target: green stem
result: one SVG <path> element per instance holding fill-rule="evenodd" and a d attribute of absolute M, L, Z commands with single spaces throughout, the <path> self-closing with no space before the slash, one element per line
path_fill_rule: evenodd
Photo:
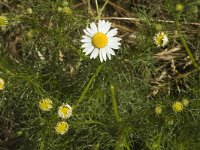
<path fill-rule="evenodd" d="M 40 144 L 40 150 L 44 150 L 44 140 L 42 140 Z"/>
<path fill-rule="evenodd" d="M 99 20 L 101 17 L 102 13 L 106 6 L 109 1 L 110 0 L 106 0 L 104 4 L 100 10 L 99 11 L 98 1 L 96 0 L 95 1 L 97 11 L 97 15 L 98 14 L 96 18 Z"/>
<path fill-rule="evenodd" d="M 51 132 L 47 129 L 44 133 L 42 141 L 40 142 L 40 146 L 39 150 L 45 150 L 45 149 L 46 145 L 45 147 L 48 136 L 48 132 Z"/>
<path fill-rule="evenodd" d="M 114 113 L 117 123 L 120 123 L 121 120 L 118 112 L 117 103 L 115 95 L 115 88 L 112 84 L 110 87 L 112 100 L 112 104 Z"/>
<path fill-rule="evenodd" d="M 74 106 L 74 108 L 78 107 L 79 103 L 81 103 L 82 102 L 85 95 L 89 89 L 89 88 L 93 82 L 96 77 L 99 73 L 102 68 L 103 64 L 101 64 L 96 70 L 95 74 L 92 76 L 85 88 L 83 92 L 79 98 L 77 102 L 77 105 Z"/>
<path fill-rule="evenodd" d="M 95 2 L 97 13 L 97 19 L 100 19 L 100 13 L 98 4 L 98 0 L 95 0 Z"/>
<path fill-rule="evenodd" d="M 91 7 L 90 0 L 88 0 L 88 12 L 93 15 Z"/>
<path fill-rule="evenodd" d="M 194 67 L 198 69 L 199 67 L 194 58 L 192 53 L 187 44 L 187 43 L 184 38 L 180 31 L 179 25 L 180 24 L 176 23 L 176 27 L 177 27 L 178 34 L 185 49 L 190 58 L 190 59 L 192 62 L 194 66 Z"/>
<path fill-rule="evenodd" d="M 100 13 L 100 17 L 102 13 L 106 6 L 109 1 L 110 0 L 106 0 L 99 13 Z"/>

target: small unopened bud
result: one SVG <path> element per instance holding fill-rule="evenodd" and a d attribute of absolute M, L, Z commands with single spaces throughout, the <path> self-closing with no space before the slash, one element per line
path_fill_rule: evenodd
<path fill-rule="evenodd" d="M 183 5 L 179 3 L 179 4 L 176 5 L 176 11 L 182 12 L 184 8 L 184 6 Z"/>

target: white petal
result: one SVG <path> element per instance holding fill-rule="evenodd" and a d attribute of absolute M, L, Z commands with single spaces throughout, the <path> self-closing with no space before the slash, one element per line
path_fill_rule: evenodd
<path fill-rule="evenodd" d="M 85 54 L 86 55 L 90 54 L 94 49 L 94 46 L 93 46 L 86 48 L 87 50 Z"/>
<path fill-rule="evenodd" d="M 118 42 L 110 42 L 109 40 L 108 45 L 119 46 L 122 44 Z"/>
<path fill-rule="evenodd" d="M 80 47 L 85 48 L 93 45 L 92 44 L 92 43 L 86 43 L 84 44 Z"/>
<path fill-rule="evenodd" d="M 117 29 L 116 28 L 111 30 L 106 34 L 108 38 L 110 38 L 116 35 L 117 33 Z"/>
<path fill-rule="evenodd" d="M 111 55 L 108 51 L 107 53 L 107 57 L 111 60 Z"/>
<path fill-rule="evenodd" d="M 102 50 L 101 49 L 103 59 L 106 61 L 107 57 L 106 59 L 106 51 L 103 47 Z"/>
<path fill-rule="evenodd" d="M 86 47 L 83 51 L 84 53 L 88 51 L 87 50 L 91 47 Z"/>
<path fill-rule="evenodd" d="M 115 55 L 115 53 L 108 45 L 107 48 L 108 52 L 112 55 Z"/>
<path fill-rule="evenodd" d="M 83 35 L 82 38 L 90 38 L 90 37 Z"/>
<path fill-rule="evenodd" d="M 84 53 L 88 51 L 88 48 L 89 50 L 91 46 L 92 48 L 92 45 L 87 47 L 83 50 Z"/>
<path fill-rule="evenodd" d="M 86 52 L 94 46 L 92 45 L 90 45 L 84 49 L 83 52 Z"/>
<path fill-rule="evenodd" d="M 103 28 L 106 26 L 107 22 L 105 22 L 103 23 L 102 22 L 99 28 L 99 32 L 103 32 Z M 101 21 L 103 22 L 105 20 Z"/>
<path fill-rule="evenodd" d="M 99 54 L 99 49 L 95 48 L 97 49 L 95 49 L 96 51 L 93 58 L 95 59 Z"/>
<path fill-rule="evenodd" d="M 105 20 L 101 20 L 103 21 L 99 20 L 98 27 L 98 31 L 101 32 L 102 32 L 102 29 L 105 23 Z"/>
<path fill-rule="evenodd" d="M 110 43 L 111 42 L 118 42 L 122 39 L 117 37 L 116 37 L 112 37 L 108 39 Z"/>
<path fill-rule="evenodd" d="M 90 34 L 92 37 L 96 32 L 89 28 L 86 28 L 86 29 Z"/>
<path fill-rule="evenodd" d="M 119 46 L 122 44 L 118 42 L 112 42 L 108 41 L 107 47 L 108 46 L 111 48 L 115 49 L 119 49 Z"/>
<path fill-rule="evenodd" d="M 101 27 L 101 20 L 99 20 L 98 23 L 98 30 L 99 32 L 99 28 Z"/>
<path fill-rule="evenodd" d="M 90 42 L 91 44 L 91 38 L 87 37 L 84 38 L 80 41 L 84 43 Z"/>
<path fill-rule="evenodd" d="M 90 57 L 91 59 L 94 58 L 94 59 L 98 56 L 99 50 L 96 48 L 95 48 L 92 53 Z"/>
<path fill-rule="evenodd" d="M 95 51 L 95 49 L 94 49 L 90 56 L 90 59 L 92 59 L 94 55 Z"/>
<path fill-rule="evenodd" d="M 90 24 L 91 29 L 95 32 L 98 32 L 97 27 L 94 22 Z"/>
<path fill-rule="evenodd" d="M 108 43 L 108 46 L 113 49 L 119 49 L 119 45 L 114 43 Z"/>
<path fill-rule="evenodd" d="M 83 29 L 84 33 L 90 37 L 92 37 L 92 36 L 85 28 L 84 31 Z"/>
<path fill-rule="evenodd" d="M 108 58 L 111 60 L 111 55 L 107 47 L 105 47 L 105 50 Z"/>
<path fill-rule="evenodd" d="M 111 24 L 110 22 L 106 22 L 102 29 L 102 32 L 105 34 L 110 30 Z"/>
<path fill-rule="evenodd" d="M 102 51 L 102 49 L 100 49 L 99 54 L 100 61 L 103 62 Z"/>

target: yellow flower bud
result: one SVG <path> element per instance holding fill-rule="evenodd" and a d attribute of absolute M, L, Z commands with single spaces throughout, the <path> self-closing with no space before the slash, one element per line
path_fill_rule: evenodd
<path fill-rule="evenodd" d="M 55 128 L 56 133 L 62 135 L 63 135 L 68 131 L 69 127 L 70 126 L 66 123 L 68 122 L 63 121 L 62 122 L 58 122 Z"/>
<path fill-rule="evenodd" d="M 4 90 L 4 87 L 5 83 L 3 79 L 1 77 L 0 80 L 0 91 Z"/>
<path fill-rule="evenodd" d="M 3 16 L 0 16 L 0 26 L 4 27 L 7 26 L 8 22 L 8 21 L 7 17 Z"/>
<path fill-rule="evenodd" d="M 155 109 L 155 114 L 160 115 L 162 112 L 162 107 L 160 106 L 156 106 Z"/>
<path fill-rule="evenodd" d="M 183 106 L 187 107 L 189 103 L 188 99 L 184 98 L 182 101 Z"/>
<path fill-rule="evenodd" d="M 176 11 L 182 12 L 184 8 L 184 6 L 183 5 L 179 3 L 179 4 L 176 5 Z"/>
<path fill-rule="evenodd" d="M 172 107 L 174 112 L 181 112 L 183 109 L 183 104 L 179 101 L 177 101 L 173 103 Z"/>
<path fill-rule="evenodd" d="M 43 111 L 50 111 L 48 110 L 52 109 L 52 104 L 53 104 L 51 100 L 47 98 L 45 99 L 40 100 L 39 104 L 39 108 Z"/>

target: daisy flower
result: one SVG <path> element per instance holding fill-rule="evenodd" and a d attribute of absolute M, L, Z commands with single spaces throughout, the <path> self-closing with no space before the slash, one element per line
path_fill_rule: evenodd
<path fill-rule="evenodd" d="M 117 30 L 116 28 L 110 30 L 111 26 L 111 23 L 107 21 L 103 20 L 99 20 L 97 26 L 93 21 L 90 25 L 90 27 L 87 27 L 84 31 L 85 35 L 81 37 L 84 38 L 80 41 L 83 43 L 82 48 L 84 48 L 83 53 L 84 51 L 85 55 L 89 55 L 90 53 L 90 57 L 91 59 L 95 58 L 94 59 L 98 56 L 99 56 L 101 62 L 106 61 L 108 56 L 108 59 L 111 59 L 111 55 L 115 55 L 115 53 L 113 49 L 119 49 L 119 47 L 121 44 L 119 41 L 122 39 L 118 37 L 114 37 L 116 36 L 118 31 Z"/>
<path fill-rule="evenodd" d="M 166 46 L 168 42 L 168 38 L 166 34 L 164 32 L 161 32 L 157 33 L 154 37 L 155 45 L 156 43 L 157 47 L 162 47 Z"/>
<path fill-rule="evenodd" d="M 172 108 L 174 112 L 181 112 L 183 109 L 183 104 L 179 101 L 177 101 L 173 103 Z"/>
<path fill-rule="evenodd" d="M 58 113 L 59 117 L 63 118 L 61 119 L 66 119 L 70 117 L 72 114 L 72 107 L 66 103 L 67 104 L 64 104 L 58 108 Z"/>
<path fill-rule="evenodd" d="M 68 122 L 61 121 L 63 122 L 58 122 L 55 128 L 56 133 L 62 135 L 63 135 L 68 131 L 69 127 L 70 126 L 66 123 Z"/>
<path fill-rule="evenodd" d="M 2 27 L 7 25 L 8 23 L 8 21 L 7 17 L 3 16 L 0 16 L 0 26 L 2 26 Z"/>
<path fill-rule="evenodd" d="M 39 104 L 39 108 L 43 111 L 49 111 L 52 107 L 52 101 L 48 98 L 40 100 Z"/>
<path fill-rule="evenodd" d="M 1 77 L 0 80 L 0 90 L 4 90 L 4 87 L 5 83 L 3 79 Z"/>

